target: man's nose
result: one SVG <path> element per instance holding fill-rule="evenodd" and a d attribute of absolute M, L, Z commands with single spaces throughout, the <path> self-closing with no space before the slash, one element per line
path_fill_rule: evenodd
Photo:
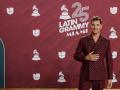
<path fill-rule="evenodd" d="M 97 26 L 94 26 L 94 28 L 97 28 Z"/>

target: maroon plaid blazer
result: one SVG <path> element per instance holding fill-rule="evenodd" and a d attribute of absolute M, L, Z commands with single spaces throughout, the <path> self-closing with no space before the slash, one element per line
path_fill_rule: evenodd
<path fill-rule="evenodd" d="M 91 35 L 81 38 L 75 52 L 74 56 L 75 60 L 82 62 L 82 65 L 80 75 L 82 79 L 95 80 L 99 80 L 112 79 L 113 68 L 112 57 L 110 44 L 110 40 L 107 39 L 101 36 L 99 38 L 97 42 L 95 43 L 92 37 L 92 35 Z M 89 54 L 90 52 L 94 51 L 94 53 L 98 54 L 100 55 L 100 59 L 99 57 L 98 61 L 91 61 L 85 60 L 85 56 Z"/>

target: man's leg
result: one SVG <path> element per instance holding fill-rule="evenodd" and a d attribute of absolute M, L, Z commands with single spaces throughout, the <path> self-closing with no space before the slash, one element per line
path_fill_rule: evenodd
<path fill-rule="evenodd" d="M 90 90 L 91 86 L 91 82 L 86 80 L 80 80 L 79 85 L 79 86 L 78 90 Z"/>
<path fill-rule="evenodd" d="M 103 90 L 105 86 L 105 81 L 103 80 L 93 80 L 91 81 L 92 85 L 92 90 Z"/>

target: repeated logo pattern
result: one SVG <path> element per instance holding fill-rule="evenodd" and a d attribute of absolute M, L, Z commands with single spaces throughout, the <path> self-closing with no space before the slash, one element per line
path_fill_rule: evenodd
<path fill-rule="evenodd" d="M 120 8 L 119 2 L 117 3 L 110 2 L 106 2 L 105 7 L 101 7 L 99 2 L 95 4 L 89 1 L 88 2 L 84 1 L 75 2 L 74 0 L 64 1 L 65 0 L 60 1 L 54 0 L 51 3 L 49 0 L 41 1 L 37 1 L 32 2 L 31 0 L 27 1 L 20 0 L 16 1 L 9 1 L 5 0 L 7 1 L 3 1 L 3 5 L 0 5 L 0 18 L 2 22 L 0 22 L 0 26 L 1 28 L 0 33 L 0 37 L 5 41 L 6 51 L 7 52 L 6 59 L 6 74 L 7 72 L 6 79 L 6 87 L 77 87 L 79 78 L 79 74 L 80 64 L 76 63 L 73 58 L 73 54 L 80 38 L 87 35 L 91 32 L 89 26 L 90 21 L 90 17 L 97 15 L 101 16 L 103 19 L 105 24 L 103 26 L 104 28 L 103 33 L 106 37 L 110 39 L 111 43 L 112 51 L 112 57 L 114 65 L 113 80 L 113 87 L 117 88 L 120 84 L 120 74 L 118 69 L 119 67 L 119 54 L 120 50 L 119 45 L 119 35 L 120 37 L 119 28 L 120 28 L 119 24 L 119 20 Z M 104 4 L 104 0 L 100 1 Z"/>

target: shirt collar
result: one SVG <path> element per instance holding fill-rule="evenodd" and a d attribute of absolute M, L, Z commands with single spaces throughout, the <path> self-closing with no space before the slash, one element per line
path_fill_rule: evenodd
<path fill-rule="evenodd" d="M 99 38 L 97 42 L 101 41 L 103 38 L 101 34 L 100 34 Z M 94 42 L 93 37 L 91 33 L 89 36 L 89 39 L 93 40 Z"/>

